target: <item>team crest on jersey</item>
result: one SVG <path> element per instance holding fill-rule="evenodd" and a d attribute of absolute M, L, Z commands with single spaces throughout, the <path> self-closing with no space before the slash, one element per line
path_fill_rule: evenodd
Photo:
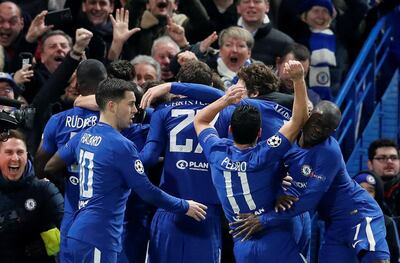
<path fill-rule="evenodd" d="M 30 198 L 25 201 L 25 205 L 24 205 L 26 209 L 26 210 L 30 211 L 34 210 L 37 206 L 37 202 L 32 198 Z"/>
<path fill-rule="evenodd" d="M 136 160 L 134 165 L 136 172 L 140 173 L 138 174 L 143 174 L 144 172 L 144 167 L 141 161 L 140 160 Z"/>
<path fill-rule="evenodd" d="M 70 183 L 74 185 L 78 185 L 79 183 L 79 179 L 78 178 L 74 176 L 70 176 L 69 179 Z"/>
<path fill-rule="evenodd" d="M 277 147 L 281 144 L 282 140 L 280 136 L 276 135 L 273 136 L 267 139 L 267 145 L 269 145 L 271 147 Z"/>
<path fill-rule="evenodd" d="M 311 175 L 312 171 L 311 167 L 308 165 L 303 165 L 301 169 L 301 171 L 303 175 L 308 177 L 309 176 Z"/>

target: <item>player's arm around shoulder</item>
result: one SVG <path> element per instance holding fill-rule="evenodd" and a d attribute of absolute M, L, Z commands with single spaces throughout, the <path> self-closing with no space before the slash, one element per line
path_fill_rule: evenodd
<path fill-rule="evenodd" d="M 289 122 L 284 124 L 279 131 L 282 134 L 291 142 L 295 140 L 298 134 L 308 118 L 308 109 L 307 105 L 308 103 L 308 99 L 304 77 L 304 69 L 299 61 L 290 60 L 289 62 L 285 63 L 284 74 L 288 74 L 293 83 L 294 89 L 294 101 L 292 110 L 293 114 Z"/>
<path fill-rule="evenodd" d="M 226 94 L 214 102 L 210 104 L 197 113 L 194 119 L 194 126 L 198 137 L 202 131 L 209 128 L 213 128 L 213 124 L 212 126 L 211 123 L 217 114 L 222 110 L 228 106 L 232 104 L 238 103 L 243 97 L 246 93 L 246 89 L 242 86 L 244 85 L 237 84 L 227 91 Z"/>

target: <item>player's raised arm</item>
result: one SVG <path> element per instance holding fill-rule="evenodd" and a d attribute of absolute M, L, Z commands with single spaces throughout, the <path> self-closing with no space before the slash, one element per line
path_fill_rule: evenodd
<path fill-rule="evenodd" d="M 243 85 L 237 84 L 227 91 L 226 94 L 214 102 L 210 104 L 204 108 L 199 112 L 197 114 L 194 119 L 194 125 L 197 135 L 198 135 L 205 129 L 214 127 L 211 124 L 211 123 L 217 114 L 223 109 L 228 106 L 232 104 L 238 103 L 243 97 L 246 93 L 246 90 Z"/>
<path fill-rule="evenodd" d="M 291 60 L 285 64 L 284 72 L 289 75 L 291 80 L 293 81 L 294 91 L 294 101 L 292 110 L 293 114 L 291 120 L 282 126 L 279 132 L 283 134 L 289 141 L 293 142 L 297 136 L 301 129 L 304 124 L 308 118 L 308 109 L 307 107 L 308 99 L 304 77 L 304 70 L 300 62 Z"/>

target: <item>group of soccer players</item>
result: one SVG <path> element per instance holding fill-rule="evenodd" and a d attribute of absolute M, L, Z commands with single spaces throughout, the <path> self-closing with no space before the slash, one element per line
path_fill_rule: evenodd
<path fill-rule="evenodd" d="M 340 111 L 333 103 L 322 101 L 309 113 L 303 67 L 298 61 L 291 61 L 285 65 L 285 72 L 293 81 L 295 93 L 291 119 L 290 111 L 270 101 L 246 98 L 247 87 L 241 80 L 225 93 L 212 87 L 211 74 L 197 62 L 183 66 L 178 76 L 192 75 L 192 84 L 168 83 L 149 89 L 140 102 L 142 108 L 146 108 L 157 98 L 168 92 L 181 95 L 172 100 L 160 104 L 152 114 L 146 142 L 138 148 L 135 144 L 138 137 L 147 135 L 132 120 L 137 110 L 134 83 L 116 79 L 106 79 L 104 67 L 93 60 L 87 60 L 77 70 L 78 86 L 85 95 L 94 94 L 100 113 L 78 107 L 52 117 L 47 125 L 39 152 L 42 156 L 41 167 L 48 173 L 52 174 L 67 166 L 69 171 L 66 190 L 66 215 L 62 223 L 61 262 L 136 262 L 131 259 L 121 259 L 123 223 L 126 202 L 132 190 L 147 202 L 159 207 L 152 220 L 147 257 L 148 262 L 219 262 L 221 257 L 221 207 L 230 226 L 234 241 L 234 254 L 237 262 L 305 262 L 294 239 L 291 226 L 296 215 L 309 211 L 317 211 L 326 224 L 324 242 L 321 248 L 320 262 L 386 262 L 389 258 L 382 212 L 370 196 L 348 176 L 338 144 L 331 134 L 340 122 Z M 164 166 L 159 189 L 149 182 L 144 170 L 158 162 L 160 156 L 164 156 Z M 285 190 L 281 189 L 282 177 L 288 172 L 293 177 L 292 186 Z M 275 207 L 285 207 L 285 211 L 275 211 Z M 121 134 L 130 134 L 129 139 Z M 194 84 L 200 82 L 207 85 Z"/>

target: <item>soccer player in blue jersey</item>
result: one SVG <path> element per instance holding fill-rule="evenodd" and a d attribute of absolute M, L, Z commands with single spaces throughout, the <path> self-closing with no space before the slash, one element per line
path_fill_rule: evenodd
<path fill-rule="evenodd" d="M 287 211 L 278 213 L 271 211 L 260 216 L 245 214 L 239 216 L 239 221 L 232 224 L 235 228 L 232 235 L 246 239 L 255 233 L 273 225 L 285 218 L 289 218 L 305 211 L 318 211 L 320 218 L 325 221 L 326 227 L 324 238 L 320 251 L 319 262 L 324 263 L 340 262 L 345 263 L 378 263 L 389 262 L 389 257 L 388 247 L 385 239 L 386 231 L 382 211 L 372 197 L 353 180 L 348 175 L 338 142 L 330 135 L 336 128 L 340 122 L 341 114 L 337 106 L 330 101 L 321 101 L 313 110 L 310 117 L 304 126 L 301 136 L 297 142 L 285 157 L 285 162 L 293 179 L 292 186 L 285 196 L 279 197 L 276 210 L 280 207 Z M 299 199 L 289 210 L 285 209 L 294 201 L 294 197 Z"/>
<path fill-rule="evenodd" d="M 42 141 L 36 154 L 35 160 L 36 172 L 40 178 L 44 176 L 43 171 L 45 165 L 54 153 L 63 146 L 76 134 L 82 130 L 95 125 L 99 117 L 99 112 L 89 110 L 79 107 L 75 107 L 71 109 L 52 116 L 47 123 L 43 134 Z M 64 195 L 64 216 L 61 225 L 61 235 L 60 258 L 63 263 L 69 260 L 64 258 L 67 249 L 65 241 L 68 227 L 72 222 L 74 213 L 78 210 L 79 190 L 79 173 L 77 163 L 68 166 L 65 180 Z M 107 78 L 106 70 L 103 64 L 99 61 L 93 59 L 89 59 L 80 63 L 77 69 L 77 83 L 79 93 L 84 96 L 94 94 L 99 83 L 103 80 Z"/>
<path fill-rule="evenodd" d="M 241 105 L 235 109 L 231 119 L 230 130 L 234 139 L 220 139 L 217 132 L 211 122 L 219 112 L 229 105 L 239 102 L 245 91 L 243 87 L 237 86 L 233 89 L 227 91 L 226 95 L 206 107 L 195 116 L 194 126 L 199 137 L 199 141 L 211 168 L 213 183 L 224 210 L 225 215 L 229 222 L 235 222 L 239 213 L 247 213 L 262 214 L 272 209 L 275 201 L 275 196 L 280 188 L 281 179 L 279 175 L 282 157 L 290 148 L 306 119 L 308 114 L 306 89 L 303 74 L 303 68 L 299 62 L 293 61 L 286 64 L 285 69 L 293 81 L 295 89 L 295 97 L 292 118 L 280 128 L 278 132 L 266 140 L 257 144 L 257 140 L 261 133 L 261 118 L 259 110 L 255 107 L 250 105 Z M 303 262 L 286 220 L 259 234 L 250 241 L 242 242 L 238 239 L 234 239 L 234 253 L 237 262 L 265 262 L 267 258 L 269 262 Z"/>
<path fill-rule="evenodd" d="M 152 115 L 148 137 L 144 148 L 140 156 L 146 168 L 157 162 L 160 155 L 164 156 L 164 165 L 160 184 L 160 188 L 170 194 L 181 198 L 196 200 L 208 206 L 206 220 L 199 222 L 180 214 L 173 213 L 160 207 L 155 214 L 152 221 L 148 254 L 148 262 L 152 263 L 169 262 L 216 263 L 220 262 L 221 240 L 221 220 L 220 215 L 222 211 L 219 201 L 211 180 L 211 176 L 208 163 L 198 142 L 193 125 L 193 120 L 196 113 L 207 105 L 201 101 L 184 98 L 178 98 L 162 104 L 156 108 Z M 201 83 L 210 85 L 212 81 L 212 71 L 205 63 L 198 61 L 191 61 L 184 64 L 177 75 L 180 81 Z"/>
<path fill-rule="evenodd" d="M 75 214 L 73 222 L 68 231 L 67 239 L 68 253 L 73 262 L 79 263 L 84 262 L 116 262 L 118 254 L 121 250 L 121 241 L 122 225 L 126 202 L 132 188 L 141 198 L 152 204 L 174 212 L 186 214 L 198 220 L 205 219 L 205 206 L 193 201 L 188 201 L 170 196 L 150 183 L 144 171 L 144 167 L 138 156 L 137 151 L 133 143 L 121 135 L 119 131 L 130 126 L 134 115 L 137 111 L 135 104 L 134 83 L 116 79 L 107 79 L 101 82 L 96 92 L 96 101 L 100 109 L 100 118 L 98 124 L 76 135 L 52 157 L 45 167 L 45 171 L 53 171 L 62 164 L 68 165 L 78 160 L 79 166 L 80 188 L 79 211 Z"/>

